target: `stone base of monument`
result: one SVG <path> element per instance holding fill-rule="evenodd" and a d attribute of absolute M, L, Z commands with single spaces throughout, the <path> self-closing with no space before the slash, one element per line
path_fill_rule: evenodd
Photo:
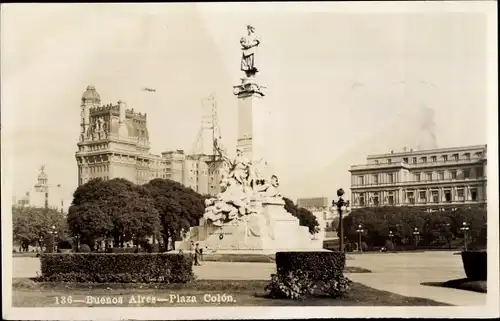
<path fill-rule="evenodd" d="M 301 250 L 323 250 L 323 239 L 313 240 L 307 227 L 300 226 L 298 219 L 286 211 L 282 200 L 266 200 L 261 204 L 257 213 L 244 216 L 230 223 L 220 226 L 209 225 L 202 219 L 199 226 L 191 228 L 184 240 L 176 243 L 176 250 L 189 250 L 192 244 L 198 243 L 200 247 L 204 249 L 204 253 L 248 253 L 271 254 L 280 251 Z"/>

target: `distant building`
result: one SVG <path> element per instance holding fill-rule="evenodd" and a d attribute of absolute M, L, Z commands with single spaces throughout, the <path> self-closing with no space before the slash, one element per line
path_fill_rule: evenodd
<path fill-rule="evenodd" d="M 320 230 L 324 233 L 329 226 L 333 220 L 333 215 L 330 210 L 330 205 L 327 197 L 318 197 L 314 198 L 297 198 L 297 206 L 304 208 L 312 212 L 315 216 L 319 224 Z"/>
<path fill-rule="evenodd" d="M 94 86 L 88 86 L 81 99 L 81 109 L 80 136 L 77 144 L 78 150 L 75 155 L 78 167 L 78 185 L 82 185 L 91 179 L 100 177 L 105 180 L 116 178 L 123 178 L 137 184 L 144 184 L 155 178 L 171 179 L 191 188 L 201 194 L 215 194 L 219 192 L 220 168 L 227 165 L 218 158 L 211 155 L 186 155 L 184 150 L 166 151 L 158 155 L 150 153 L 150 143 L 147 125 L 147 115 L 127 108 L 125 102 L 119 101 L 115 104 L 101 105 L 100 97 Z"/>
<path fill-rule="evenodd" d="M 352 165 L 350 169 L 351 175 L 351 199 L 352 208 L 357 208 L 377 206 L 418 206 L 431 208 L 441 208 L 445 206 L 452 206 L 472 204 L 486 204 L 487 197 L 486 190 L 487 178 L 486 180 L 487 149 L 486 145 L 460 147 L 413 151 L 391 152 L 387 154 L 371 155 L 367 157 L 367 165 Z"/>
<path fill-rule="evenodd" d="M 66 213 L 71 201 L 67 201 L 62 198 L 61 185 L 50 185 L 48 182 L 48 176 L 45 172 L 44 166 L 42 166 L 38 175 L 36 184 L 20 198 L 13 198 L 12 206 L 23 207 L 28 207 L 51 208 Z"/>

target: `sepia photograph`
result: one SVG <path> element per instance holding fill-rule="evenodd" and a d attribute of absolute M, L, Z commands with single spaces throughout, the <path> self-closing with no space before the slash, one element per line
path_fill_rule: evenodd
<path fill-rule="evenodd" d="M 340 2 L 1 4 L 1 36 L 2 311 L 5 320 L 111 320 L 262 319 L 356 317 L 499 318 L 498 85 L 497 3 L 493 1 Z"/>

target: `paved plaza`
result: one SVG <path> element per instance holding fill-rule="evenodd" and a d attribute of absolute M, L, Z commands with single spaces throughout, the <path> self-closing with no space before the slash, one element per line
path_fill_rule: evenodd
<path fill-rule="evenodd" d="M 422 253 L 367 253 L 352 255 L 353 259 L 346 261 L 348 266 L 355 266 L 369 269 L 373 273 L 354 273 L 346 275 L 352 280 L 366 285 L 376 289 L 383 290 L 407 296 L 426 298 L 441 302 L 457 305 L 477 306 L 486 304 L 486 294 L 461 290 L 421 285 L 422 282 L 443 282 L 453 279 L 466 278 L 462 266 L 461 257 L 450 252 L 424 252 Z M 204 262 L 202 266 L 194 266 L 194 271 L 198 279 L 240 280 L 244 279 L 251 280 L 270 280 L 270 274 L 275 273 L 275 263 L 245 263 L 223 262 Z M 38 258 L 18 258 L 13 258 L 13 277 L 33 277 L 40 273 L 40 262 Z"/>

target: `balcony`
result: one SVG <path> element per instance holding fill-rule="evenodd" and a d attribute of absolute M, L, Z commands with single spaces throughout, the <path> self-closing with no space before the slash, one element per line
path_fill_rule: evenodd
<path fill-rule="evenodd" d="M 386 163 L 371 164 L 355 165 L 351 165 L 351 166 L 349 171 L 370 170 L 376 170 L 389 168 L 394 167 L 402 167 L 407 169 L 418 168 L 427 168 L 436 167 L 451 166 L 460 165 L 475 164 L 480 163 L 486 160 L 486 158 L 477 158 L 465 159 L 441 161 L 429 161 L 425 162 L 409 163 L 401 161 L 402 162 Z"/>
<path fill-rule="evenodd" d="M 460 200 L 462 201 L 457 200 L 443 201 L 436 202 L 431 200 L 426 202 L 416 202 L 413 200 L 407 200 L 399 203 L 395 203 L 391 204 L 388 202 L 382 202 L 378 205 L 361 203 L 357 204 L 352 204 L 353 209 L 359 208 L 383 206 L 394 206 L 399 207 L 403 206 L 420 207 L 428 207 L 457 206 L 478 205 L 482 205 L 487 203 L 487 199 L 478 199 L 476 200 Z"/>
<path fill-rule="evenodd" d="M 462 184 L 468 182 L 473 183 L 486 181 L 486 177 L 477 177 L 479 178 L 455 179 L 444 179 L 422 180 L 413 180 L 397 182 L 388 183 L 382 182 L 375 183 L 353 184 L 352 183 L 351 188 L 360 188 L 381 187 L 393 187 L 402 186 L 421 185 L 444 184 L 449 184 L 460 183 Z"/>

